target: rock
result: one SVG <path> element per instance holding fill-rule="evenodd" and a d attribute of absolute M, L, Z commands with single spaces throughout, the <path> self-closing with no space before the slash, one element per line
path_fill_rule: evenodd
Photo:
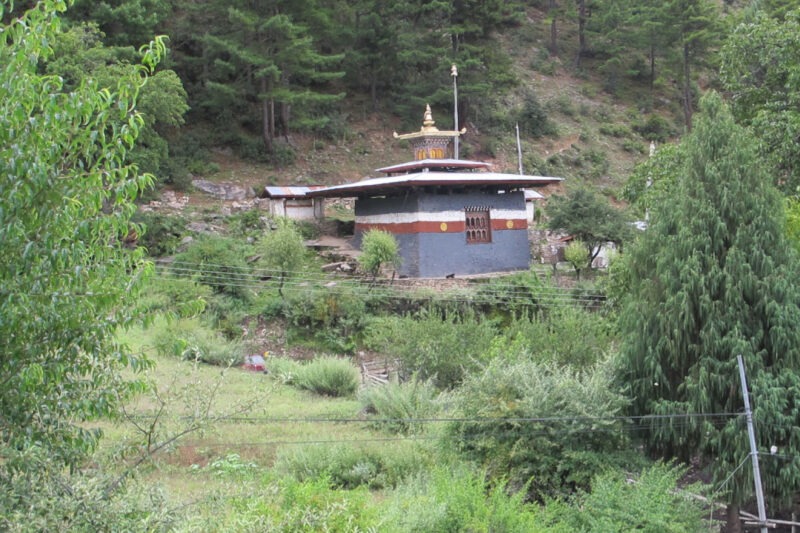
<path fill-rule="evenodd" d="M 224 183 L 216 183 L 205 180 L 193 180 L 192 183 L 195 188 L 203 192 L 224 200 L 234 200 L 241 201 L 248 198 L 252 198 L 256 195 L 251 187 L 246 188 L 236 185 Z"/>

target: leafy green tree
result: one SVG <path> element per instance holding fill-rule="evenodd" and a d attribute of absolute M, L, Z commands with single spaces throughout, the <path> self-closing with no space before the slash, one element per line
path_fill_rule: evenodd
<path fill-rule="evenodd" d="M 751 388 L 759 450 L 775 445 L 792 459 L 762 461 L 761 470 L 769 502 L 777 510 L 789 502 L 800 486 L 800 428 L 797 423 L 800 411 L 800 300 L 792 267 L 792 254 L 785 240 L 780 196 L 768 180 L 767 168 L 757 154 L 756 141 L 738 125 L 718 94 L 712 92 L 701 101 L 701 120 L 682 148 L 684 156 L 672 169 L 679 187 L 671 196 L 662 195 L 653 210 L 650 225 L 627 256 L 629 291 L 620 317 L 621 347 L 620 379 L 629 389 L 634 415 L 689 413 L 708 414 L 676 423 L 674 418 L 652 418 L 646 440 L 652 452 L 684 460 L 698 455 L 710 462 L 716 485 L 725 479 L 730 515 L 735 517 L 737 506 L 753 496 L 752 469 L 737 467 L 749 454 L 747 433 L 741 417 L 713 418 L 722 413 L 740 413 L 743 404 L 737 369 L 737 355 L 743 355 Z"/>
<path fill-rule="evenodd" d="M 800 78 L 800 9 L 786 13 L 786 20 L 780 21 L 759 12 L 752 22 L 739 25 L 728 38 L 721 52 L 721 62 L 720 77 L 726 90 L 732 94 L 731 104 L 733 112 L 738 121 L 750 127 L 762 142 L 764 152 L 777 171 L 773 181 L 787 194 L 796 194 L 800 185 L 800 154 L 797 149 L 797 140 L 800 135 L 800 88 L 797 83 Z"/>
<path fill-rule="evenodd" d="M 580 280 L 580 274 L 583 267 L 587 264 L 589 253 L 589 251 L 583 242 L 579 240 L 573 240 L 565 249 L 564 253 L 566 261 L 572 265 L 576 272 L 577 280 Z"/>
<path fill-rule="evenodd" d="M 140 389 L 141 382 L 124 380 L 120 372 L 127 367 L 142 369 L 148 362 L 130 354 L 115 338 L 115 333 L 136 318 L 129 305 L 146 270 L 142 250 L 129 250 L 122 241 L 134 228 L 129 222 L 137 195 L 152 183 L 152 176 L 142 175 L 125 161 L 145 123 L 136 109 L 136 95 L 166 50 L 160 39 L 143 51 L 142 63 L 125 71 L 111 88 L 102 88 L 95 80 L 83 79 L 67 92 L 60 77 L 41 74 L 41 64 L 52 56 L 51 44 L 58 39 L 59 13 L 66 9 L 67 1 L 43 0 L 33 9 L 3 25 L 0 37 L 0 186 L 0 336 L 0 443 L 5 465 L 11 463 L 9 456 L 35 445 L 56 462 L 74 464 L 96 444 L 100 431 L 87 428 L 86 421 L 114 415 L 127 393 Z M 0 16 L 11 5 L 7 0 L 0 2 Z"/>
<path fill-rule="evenodd" d="M 265 234 L 260 244 L 260 249 L 264 252 L 263 262 L 267 268 L 273 270 L 279 281 L 278 293 L 283 297 L 283 287 L 286 280 L 296 276 L 303 267 L 306 259 L 307 251 L 301 235 L 291 219 L 278 219 L 278 228 Z"/>
<path fill-rule="evenodd" d="M 359 264 L 363 270 L 372 276 L 374 281 L 383 266 L 392 266 L 395 270 L 399 267 L 401 260 L 397 241 L 391 233 L 381 230 L 370 230 L 365 233 L 362 240 L 361 247 L 362 252 L 358 259 Z"/>
<path fill-rule="evenodd" d="M 668 144 L 659 148 L 652 157 L 650 157 L 636 166 L 623 187 L 622 196 L 630 205 L 633 211 L 640 216 L 644 216 L 659 200 L 664 194 L 676 194 L 678 175 L 673 171 L 685 157 L 685 145 L 679 144 Z"/>
<path fill-rule="evenodd" d="M 587 268 L 591 268 L 592 263 L 599 253 L 601 246 L 608 242 L 620 244 L 631 235 L 631 228 L 623 211 L 614 207 L 591 189 L 583 187 L 578 187 L 569 192 L 567 196 L 553 196 L 548 202 L 546 209 L 549 228 L 563 231 L 584 243 L 588 251 Z"/>
<path fill-rule="evenodd" d="M 173 70 L 159 70 L 149 77 L 146 84 L 141 87 L 137 107 L 144 121 L 135 146 L 127 155 L 129 161 L 137 165 L 140 171 L 155 174 L 160 181 L 170 181 L 169 147 L 167 139 L 184 121 L 184 114 L 188 111 L 187 96 L 180 79 Z M 45 69 L 48 74 L 62 76 L 66 90 L 71 90 L 87 77 L 93 78 L 100 87 L 112 87 L 133 68 L 140 55 L 132 46 L 105 46 L 102 42 L 102 34 L 95 24 L 87 23 L 73 26 L 58 34 L 52 45 L 53 53 L 46 63 Z"/>

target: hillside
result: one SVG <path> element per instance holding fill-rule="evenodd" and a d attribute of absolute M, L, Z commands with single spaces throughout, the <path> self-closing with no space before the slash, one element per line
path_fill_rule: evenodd
<path fill-rule="evenodd" d="M 648 155 L 648 137 L 666 138 L 680 131 L 674 121 L 681 111 L 675 95 L 661 89 L 652 93 L 635 80 L 621 80 L 614 96 L 603 88 L 607 83 L 590 58 L 584 59 L 581 70 L 576 70 L 571 59 L 574 53 L 567 45 L 559 57 L 551 57 L 545 47 L 544 32 L 532 37 L 529 26 L 542 27 L 546 15 L 538 9 L 528 9 L 528 25 L 508 28 L 495 36 L 512 59 L 517 85 L 502 97 L 501 105 L 508 109 L 519 106 L 527 94 L 533 94 L 555 132 L 538 138 L 522 135 L 523 169 L 526 174 L 564 176 L 566 186 L 587 182 L 614 199 L 633 167 Z M 200 177 L 214 181 L 240 184 L 258 190 L 267 185 L 330 185 L 355 181 L 374 174 L 374 169 L 410 159 L 409 150 L 391 136 L 393 132 L 406 132 L 403 123 L 421 123 L 423 108 L 414 117 L 398 117 L 388 112 L 374 111 L 367 95 L 348 93 L 341 105 L 346 121 L 346 133 L 336 140 L 325 140 L 309 133 L 293 133 L 288 140 L 297 157 L 293 164 L 280 168 L 239 158 L 231 149 L 219 147 L 210 150 L 211 170 Z M 496 132 L 486 124 L 486 118 L 477 114 L 467 119 L 467 133 L 462 139 L 462 157 L 492 162 L 497 170 L 516 173 L 518 169 L 515 130 Z M 451 111 L 433 106 L 433 115 L 440 129 L 452 129 Z M 574 41 L 567 27 L 562 38 L 566 44 Z"/>

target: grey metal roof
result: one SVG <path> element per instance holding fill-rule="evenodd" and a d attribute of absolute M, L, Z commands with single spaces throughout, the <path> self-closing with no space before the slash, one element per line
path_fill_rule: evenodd
<path fill-rule="evenodd" d="M 389 174 L 426 168 L 433 170 L 460 169 L 485 169 L 491 167 L 490 163 L 469 160 L 457 159 L 423 159 L 394 165 L 387 167 L 376 169 L 376 172 L 380 172 Z"/>
<path fill-rule="evenodd" d="M 273 198 L 294 198 L 305 197 L 309 191 L 310 191 L 322 188 L 322 186 L 268 186 L 264 189 L 266 197 Z"/>
<path fill-rule="evenodd" d="M 377 178 L 370 178 L 358 182 L 329 187 L 326 187 L 307 192 L 307 196 L 339 197 L 347 197 L 382 194 L 409 188 L 429 186 L 442 186 L 472 188 L 493 187 L 500 189 L 519 189 L 527 187 L 540 187 L 561 182 L 564 178 L 533 176 L 487 172 L 451 172 L 427 171 L 422 172 Z"/>

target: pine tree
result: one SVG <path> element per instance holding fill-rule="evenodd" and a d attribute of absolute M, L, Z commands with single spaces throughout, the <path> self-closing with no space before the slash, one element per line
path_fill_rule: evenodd
<path fill-rule="evenodd" d="M 679 179 L 676 193 L 661 195 L 652 213 L 650 226 L 626 257 L 631 286 L 619 321 L 623 340 L 620 377 L 633 399 L 633 414 L 705 413 L 709 417 L 681 419 L 668 418 L 651 420 L 647 441 L 652 452 L 685 460 L 698 455 L 710 462 L 717 484 L 731 475 L 725 486 L 730 511 L 753 496 L 752 469 L 738 467 L 750 452 L 743 417 L 720 415 L 741 412 L 743 404 L 737 368 L 737 355 L 743 355 L 751 388 L 759 451 L 778 446 L 783 458 L 767 456 L 760 465 L 771 511 L 787 504 L 800 485 L 800 455 L 800 294 L 793 283 L 792 256 L 784 235 L 781 199 L 771 185 L 751 135 L 734 123 L 731 112 L 714 92 L 701 100 L 701 118 L 682 146 L 684 157 L 672 170 Z"/>

